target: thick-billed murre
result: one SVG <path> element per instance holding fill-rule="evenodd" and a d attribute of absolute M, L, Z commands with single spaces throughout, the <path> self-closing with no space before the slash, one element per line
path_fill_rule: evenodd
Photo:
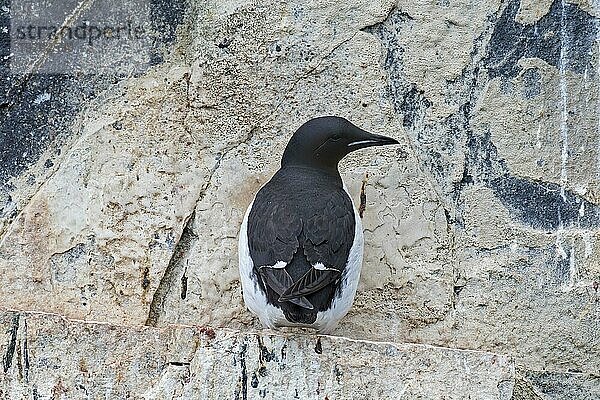
<path fill-rule="evenodd" d="M 303 124 L 292 136 L 283 154 L 280 169 L 258 192 L 246 213 L 240 230 L 239 243 L 239 266 L 244 300 L 247 307 L 258 316 L 263 325 L 269 328 L 288 326 L 312 327 L 322 333 L 331 332 L 351 307 L 359 279 L 363 254 L 363 232 L 359 216 L 338 171 L 338 162 L 350 152 L 367 147 L 399 143 L 395 139 L 366 132 L 341 117 L 326 116 L 313 119 Z"/>

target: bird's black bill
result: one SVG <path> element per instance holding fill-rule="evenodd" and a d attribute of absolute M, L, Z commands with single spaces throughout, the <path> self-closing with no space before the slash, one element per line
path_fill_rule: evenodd
<path fill-rule="evenodd" d="M 351 150 L 354 150 L 367 147 L 376 146 L 388 145 L 395 144 L 400 144 L 397 140 L 387 136 L 371 134 L 367 133 L 362 137 L 352 142 L 347 145 Z"/>

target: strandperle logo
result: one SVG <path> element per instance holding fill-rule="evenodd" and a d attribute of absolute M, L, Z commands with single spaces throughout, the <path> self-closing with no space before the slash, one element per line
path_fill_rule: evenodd
<path fill-rule="evenodd" d="M 11 39 L 16 40 L 49 40 L 51 41 L 59 39 L 74 40 L 85 40 L 90 47 L 99 41 L 106 40 L 141 40 L 145 38 L 146 32 L 146 27 L 135 25 L 130 21 L 118 26 L 97 26 L 89 23 L 89 21 L 84 21 L 82 24 L 74 27 L 40 26 L 33 25 L 19 26 L 12 32 Z"/>
<path fill-rule="evenodd" d="M 29 73 L 34 65 L 37 72 L 55 74 L 133 74 L 142 72 L 149 67 L 152 54 L 154 38 L 150 18 L 150 0 L 129 0 L 125 2 L 114 0 L 107 0 L 92 2 L 82 2 L 78 0 L 11 0 L 10 5 L 10 38 L 11 48 L 10 67 L 13 74 Z"/>

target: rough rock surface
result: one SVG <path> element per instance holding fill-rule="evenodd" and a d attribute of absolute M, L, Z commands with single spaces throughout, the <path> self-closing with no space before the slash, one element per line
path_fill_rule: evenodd
<path fill-rule="evenodd" d="M 28 398 L 239 399 L 280 399 L 284 398 L 323 399 L 443 398 L 448 399 L 511 399 L 514 368 L 511 358 L 493 353 L 451 349 L 415 344 L 396 344 L 359 341 L 338 337 L 247 332 L 224 329 L 215 330 L 181 326 L 162 328 L 134 328 L 66 320 L 55 315 L 6 312 L 0 314 L 0 330 L 9 333 L 0 348 L 3 359 L 4 374 L 0 376 L 0 397 L 13 399 Z"/>
<path fill-rule="evenodd" d="M 599 4 L 591 1 L 467 0 L 311 2 L 192 1 L 188 3 L 151 1 L 155 20 L 165 33 L 160 59 L 141 75 L 108 79 L 35 75 L 24 83 L 13 76 L 2 82 L 0 103 L 2 152 L 0 196 L 0 307 L 54 313 L 70 318 L 130 326 L 200 325 L 243 330 L 260 328 L 243 306 L 237 272 L 236 238 L 243 213 L 258 188 L 278 167 L 279 157 L 294 128 L 315 115 L 337 114 L 373 132 L 395 136 L 402 146 L 355 153 L 342 164 L 343 175 L 356 200 L 363 175 L 369 173 L 365 219 L 365 262 L 355 306 L 334 334 L 352 339 L 420 343 L 514 355 L 519 374 L 513 398 L 592 398 L 599 393 L 600 355 L 600 105 Z M 40 93 L 52 93 L 50 101 L 36 102 Z M 5 6 L 0 11 L 1 23 L 11 18 Z M 4 33 L 0 33 L 3 54 L 8 54 Z"/>

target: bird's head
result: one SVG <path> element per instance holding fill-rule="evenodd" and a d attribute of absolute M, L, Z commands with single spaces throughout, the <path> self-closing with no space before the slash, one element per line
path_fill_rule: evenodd
<path fill-rule="evenodd" d="M 317 168 L 337 173 L 337 167 L 340 160 L 348 154 L 353 151 L 367 147 L 394 144 L 398 144 L 397 140 L 385 136 L 373 134 L 359 128 L 344 118 L 332 116 L 325 116 L 312 119 L 302 125 L 294 134 L 288 143 L 282 158 L 282 167 L 296 165 Z"/>

